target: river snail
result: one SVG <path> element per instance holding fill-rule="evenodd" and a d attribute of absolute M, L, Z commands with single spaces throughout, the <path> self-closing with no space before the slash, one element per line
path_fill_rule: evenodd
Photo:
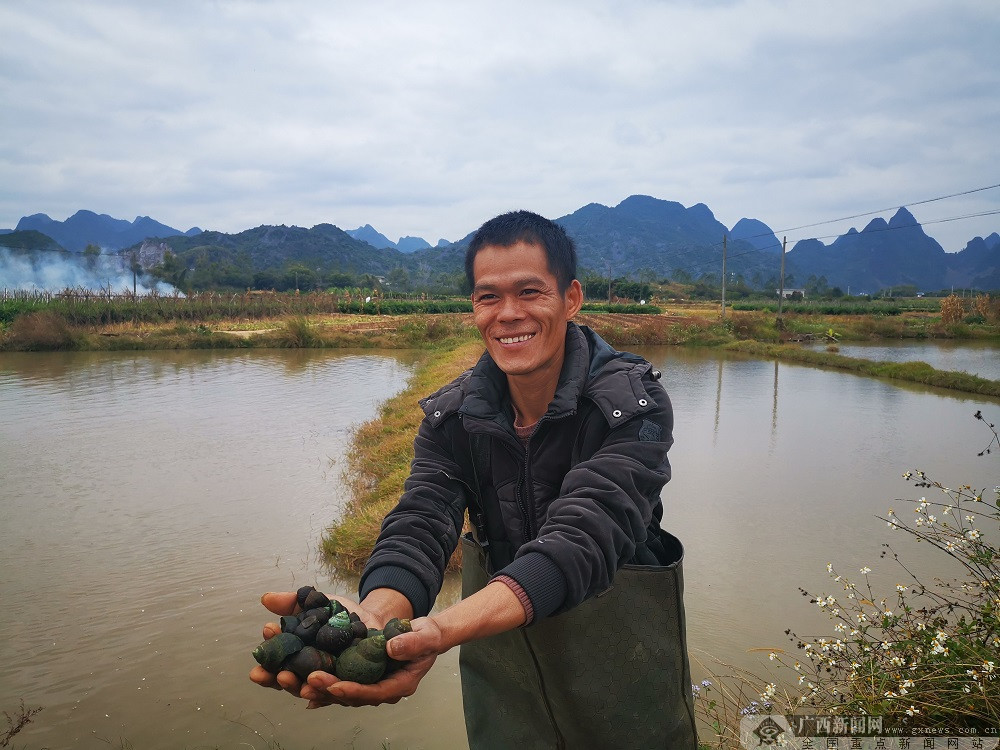
<path fill-rule="evenodd" d="M 292 672 L 297 675 L 300 679 L 305 680 L 313 671 L 322 671 L 333 673 L 336 657 L 329 653 L 312 646 L 306 646 L 286 659 L 283 663 L 281 668 Z"/>
<path fill-rule="evenodd" d="M 369 629 L 356 613 L 350 612 L 338 602 L 309 586 L 298 589 L 297 598 L 299 606 L 309 607 L 296 615 L 287 615 L 280 618 L 281 632 L 261 643 L 252 652 L 254 659 L 268 672 L 291 671 L 304 680 L 312 671 L 324 671 L 335 674 L 341 679 L 368 684 L 378 681 L 387 672 L 397 668 L 400 664 L 386 655 L 386 641 L 402 633 L 411 632 L 409 620 L 394 618 L 387 622 L 383 630 Z"/>
<path fill-rule="evenodd" d="M 386 651 L 386 638 L 382 633 L 362 639 L 357 645 L 349 646 L 337 659 L 335 666 L 335 675 L 341 679 L 364 684 L 377 683 L 386 671 L 388 659 Z"/>
<path fill-rule="evenodd" d="M 278 633 L 255 648 L 252 654 L 256 661 L 269 672 L 278 672 L 285 661 L 303 648 L 304 645 L 300 638 L 291 633 Z"/>

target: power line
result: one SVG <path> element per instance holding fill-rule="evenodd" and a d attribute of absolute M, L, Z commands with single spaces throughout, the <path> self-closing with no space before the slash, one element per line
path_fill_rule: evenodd
<path fill-rule="evenodd" d="M 943 196 L 905 203 L 899 205 L 844 217 L 789 228 L 785 229 L 775 230 L 775 234 L 780 233 L 789 232 L 812 227 L 874 215 L 909 206 L 921 205 L 947 199 L 971 194 L 1000 187 L 1000 183 L 992 185 L 968 190 Z"/>

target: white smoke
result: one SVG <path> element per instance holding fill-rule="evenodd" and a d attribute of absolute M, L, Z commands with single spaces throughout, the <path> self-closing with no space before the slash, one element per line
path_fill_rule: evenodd
<path fill-rule="evenodd" d="M 126 256 L 105 254 L 91 256 L 75 253 L 15 250 L 0 245 L 0 289 L 31 291 L 59 292 L 67 289 L 118 294 L 133 292 L 133 275 Z M 153 292 L 164 295 L 172 294 L 176 291 L 174 287 L 140 273 L 135 280 L 136 294 L 147 295 Z"/>

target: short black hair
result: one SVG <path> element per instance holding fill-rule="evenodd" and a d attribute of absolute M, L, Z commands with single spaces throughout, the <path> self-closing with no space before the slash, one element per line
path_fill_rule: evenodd
<path fill-rule="evenodd" d="M 574 242 L 560 225 L 535 213 L 519 210 L 500 215 L 484 223 L 473 236 L 465 255 L 465 270 L 470 289 L 475 285 L 473 269 L 475 257 L 480 250 L 487 246 L 510 247 L 519 242 L 541 246 L 546 253 L 549 269 L 556 278 L 560 294 L 564 294 L 576 276 L 577 255 Z"/>

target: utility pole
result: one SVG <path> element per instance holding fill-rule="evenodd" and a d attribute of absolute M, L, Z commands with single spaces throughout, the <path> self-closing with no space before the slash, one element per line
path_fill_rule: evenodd
<path fill-rule="evenodd" d="M 784 296 L 785 257 L 785 253 L 787 238 L 785 235 L 782 242 L 781 265 L 780 275 L 779 290 L 778 314 L 779 328 L 782 312 L 782 308 Z"/>
<path fill-rule="evenodd" d="M 721 314 L 721 318 L 725 320 L 725 302 L 726 280 L 726 261 L 727 239 L 725 234 L 723 240 L 722 269 Z"/>
<path fill-rule="evenodd" d="M 609 259 L 608 266 L 608 304 L 611 305 L 612 295 L 612 265 Z"/>

